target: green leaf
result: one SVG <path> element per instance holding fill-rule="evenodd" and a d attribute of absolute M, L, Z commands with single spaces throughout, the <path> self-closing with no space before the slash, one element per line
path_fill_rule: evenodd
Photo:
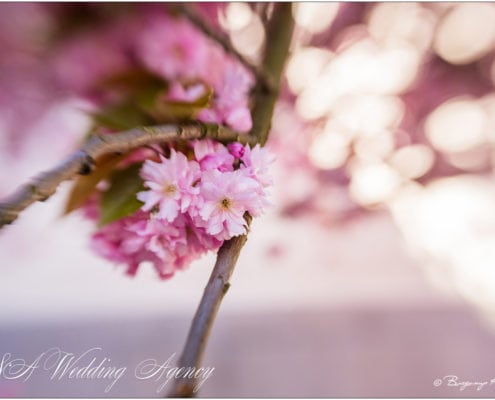
<path fill-rule="evenodd" d="M 162 78 L 149 72 L 149 71 L 139 68 L 132 68 L 107 78 L 100 82 L 101 87 L 106 90 L 112 90 L 122 95 L 129 97 L 136 97 L 143 89 L 147 90 L 150 88 L 159 88 L 160 90 L 167 89 L 169 83 Z"/>
<path fill-rule="evenodd" d="M 133 128 L 137 126 L 150 125 L 157 122 L 148 111 L 156 103 L 158 95 L 166 90 L 168 86 L 167 82 L 153 75 L 139 69 L 135 69 L 112 77 L 102 82 L 101 87 L 107 90 L 116 92 L 121 96 L 122 100 L 116 103 L 111 104 L 102 110 L 92 114 L 94 121 L 97 125 L 116 130 L 123 130 Z"/>
<path fill-rule="evenodd" d="M 120 155 L 110 154 L 102 157 L 95 161 L 95 167 L 91 174 L 78 177 L 70 193 L 64 210 L 64 214 L 68 214 L 74 210 L 80 208 L 89 198 L 96 189 L 97 184 L 111 173 L 117 164 L 125 158 L 126 154 Z"/>
<path fill-rule="evenodd" d="M 211 89 L 207 89 L 203 95 L 194 101 L 190 102 L 166 100 L 164 99 L 166 91 L 162 90 L 155 92 L 148 92 L 146 96 L 141 97 L 139 103 L 143 110 L 144 110 L 155 120 L 160 123 L 194 119 L 201 110 L 210 106 L 212 94 Z"/>
<path fill-rule="evenodd" d="M 149 117 L 138 107 L 131 101 L 109 106 L 92 115 L 95 123 L 100 126 L 115 130 L 125 130 L 139 126 L 148 125 L 151 121 Z"/>
<path fill-rule="evenodd" d="M 137 193 L 144 189 L 143 181 L 139 174 L 142 164 L 134 164 L 124 169 L 116 171 L 110 176 L 110 186 L 108 190 L 102 194 L 100 205 L 101 211 L 99 226 L 102 226 L 134 213 L 144 204 L 137 199 Z"/>

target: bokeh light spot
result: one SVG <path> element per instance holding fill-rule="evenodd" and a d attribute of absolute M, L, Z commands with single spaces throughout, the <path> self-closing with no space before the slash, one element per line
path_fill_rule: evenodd
<path fill-rule="evenodd" d="M 425 125 L 425 133 L 428 139 L 437 150 L 445 152 L 459 152 L 473 148 L 483 143 L 486 137 L 485 132 L 485 127 L 487 120 L 486 115 L 482 107 L 475 100 L 457 98 L 443 103 L 432 112 L 427 118 Z"/>
<path fill-rule="evenodd" d="M 460 3 L 444 17 L 440 23 L 434 41 L 434 49 L 438 55 L 448 62 L 455 64 L 466 64 L 474 61 L 480 58 L 488 52 L 492 47 L 495 40 L 495 5 L 486 3 Z"/>
<path fill-rule="evenodd" d="M 420 144 L 416 144 L 397 149 L 389 160 L 389 164 L 405 178 L 414 179 L 421 177 L 429 171 L 433 165 L 435 158 L 434 153 L 428 146 Z"/>
<path fill-rule="evenodd" d="M 339 9 L 339 3 L 315 2 L 300 2 L 293 4 L 293 15 L 295 20 L 298 25 L 304 28 L 311 33 L 314 34 L 322 32 L 330 26 L 337 14 Z"/>

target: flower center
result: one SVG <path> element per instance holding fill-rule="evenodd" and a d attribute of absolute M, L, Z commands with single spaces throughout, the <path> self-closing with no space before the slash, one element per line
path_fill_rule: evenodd
<path fill-rule="evenodd" d="M 163 192 L 166 194 L 167 194 L 171 195 L 175 193 L 177 189 L 175 185 L 171 184 L 163 188 Z"/>
<path fill-rule="evenodd" d="M 221 200 L 221 205 L 222 209 L 227 210 L 229 209 L 231 205 L 231 201 L 227 198 L 225 198 Z"/>

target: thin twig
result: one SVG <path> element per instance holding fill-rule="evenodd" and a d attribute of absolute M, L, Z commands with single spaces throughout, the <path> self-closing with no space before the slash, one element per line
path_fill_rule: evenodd
<path fill-rule="evenodd" d="M 273 78 L 272 85 L 269 90 L 261 83 L 257 82 L 254 91 L 254 105 L 251 113 L 253 124 L 251 131 L 252 135 L 257 137 L 262 146 L 265 144 L 269 134 L 274 107 L 279 95 L 282 73 L 289 51 L 294 25 L 292 17 L 292 3 L 275 3 L 273 7 L 272 18 L 268 21 L 266 34 L 267 40 L 267 44 L 263 58 L 262 67 L 265 72 Z"/>
<path fill-rule="evenodd" d="M 168 142 L 178 140 L 187 140 L 209 138 L 225 142 L 238 141 L 245 143 L 253 143 L 252 137 L 234 132 L 225 127 L 212 124 L 205 124 L 197 122 L 180 124 L 172 124 L 150 127 L 137 128 L 119 133 L 104 135 L 92 135 L 87 138 L 80 148 L 71 154 L 57 166 L 50 170 L 40 174 L 29 183 L 19 187 L 17 191 L 0 202 L 0 228 L 16 220 L 20 212 L 36 201 L 44 201 L 54 194 L 60 183 L 70 179 L 79 174 L 87 174 L 91 172 L 94 160 L 105 154 L 114 153 L 124 153 L 135 148 L 156 143 Z"/>
<path fill-rule="evenodd" d="M 178 364 L 179 368 L 196 368 L 200 367 L 211 329 L 222 300 L 229 285 L 229 279 L 234 269 L 242 247 L 247 240 L 247 236 L 240 236 L 225 242 L 218 253 L 216 263 L 194 318 L 180 359 Z M 275 103 L 277 99 L 282 71 L 287 57 L 293 29 L 293 23 L 290 3 L 277 3 L 274 8 L 272 19 L 268 22 L 268 40 L 263 61 L 263 70 L 273 76 L 277 86 L 269 90 L 258 80 L 253 100 L 255 105 L 252 111 L 253 125 L 251 135 L 264 144 L 268 136 Z M 191 397 L 195 395 L 196 383 L 194 379 L 183 378 L 175 381 L 173 388 L 168 397 Z"/>
<path fill-rule="evenodd" d="M 180 366 L 194 367 L 196 370 L 201 367 L 202 360 L 215 319 L 217 313 L 223 298 L 230 286 L 229 280 L 234 269 L 241 250 L 247 240 L 247 235 L 242 235 L 231 239 L 223 244 L 218 253 L 216 263 L 212 272 L 193 320 L 191 326 L 179 363 Z M 168 397 L 190 397 L 194 396 L 198 388 L 197 381 L 193 378 L 184 377 L 173 382 L 174 386 Z M 249 227 L 249 225 L 251 219 L 248 215 L 246 219 Z"/>
<path fill-rule="evenodd" d="M 254 75 L 256 82 L 262 85 L 266 88 L 270 89 L 273 85 L 272 79 L 270 74 L 262 68 L 252 63 L 236 50 L 230 41 L 225 35 L 215 31 L 212 27 L 208 25 L 204 19 L 189 6 L 185 4 L 177 6 L 179 11 L 193 24 L 204 34 L 216 42 L 228 53 L 234 57 L 247 69 Z"/>
<path fill-rule="evenodd" d="M 262 22 L 263 26 L 266 26 L 268 21 L 271 14 L 271 7 L 273 7 L 273 3 L 267 2 L 262 2 L 258 3 L 255 3 L 253 8 L 260 18 L 261 22 Z M 254 3 L 250 3 L 248 4 L 252 4 Z"/>

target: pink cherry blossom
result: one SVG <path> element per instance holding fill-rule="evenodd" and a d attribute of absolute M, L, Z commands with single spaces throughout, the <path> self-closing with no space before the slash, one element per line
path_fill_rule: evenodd
<path fill-rule="evenodd" d="M 248 144 L 245 148 L 245 151 L 241 159 L 243 163 L 240 168 L 246 170 L 247 175 L 260 182 L 263 187 L 268 187 L 273 185 L 273 181 L 269 174 L 269 165 L 274 162 L 274 158 L 266 148 L 261 148 L 258 143 L 252 150 Z"/>
<path fill-rule="evenodd" d="M 207 232 L 219 239 L 228 239 L 245 233 L 245 221 L 243 216 L 246 211 L 256 214 L 260 213 L 256 190 L 260 183 L 245 175 L 239 170 L 228 172 L 221 172 L 215 169 L 204 172 L 202 178 L 200 188 L 204 202 L 199 214 L 204 223 Z"/>
<path fill-rule="evenodd" d="M 233 107 L 225 111 L 225 117 L 224 119 L 225 123 L 233 129 L 240 132 L 248 132 L 252 127 L 252 122 L 251 113 L 246 104 L 242 104 L 235 107 Z"/>
<path fill-rule="evenodd" d="M 206 77 L 207 81 L 213 88 L 216 96 L 211 110 L 203 110 L 198 116 L 199 119 L 205 122 L 225 123 L 235 130 L 242 132 L 246 132 L 250 130 L 252 126 L 251 116 L 248 101 L 248 95 L 253 83 L 253 79 L 249 72 L 236 62 L 223 55 L 223 68 L 220 74 L 212 74 Z"/>
<path fill-rule="evenodd" d="M 223 241 L 207 233 L 206 229 L 203 226 L 196 224 L 194 220 L 188 217 L 187 228 L 188 242 L 190 250 L 193 254 L 197 254 L 201 255 L 210 250 L 216 250 L 222 245 Z"/>
<path fill-rule="evenodd" d="M 136 235 L 146 238 L 145 250 L 153 254 L 154 261 L 153 264 L 160 277 L 165 278 L 171 277 L 179 266 L 181 269 L 185 264 L 183 260 L 185 254 L 188 254 L 188 245 L 184 225 L 173 223 L 169 223 L 165 220 L 159 219 L 152 215 L 149 219 L 145 227 L 136 231 Z M 193 253 L 191 257 L 195 256 Z"/>
<path fill-rule="evenodd" d="M 199 83 L 185 87 L 185 86 L 177 81 L 173 82 L 168 90 L 166 98 L 172 101 L 193 102 L 197 100 L 203 96 L 207 93 L 207 89 L 203 83 Z"/>
<path fill-rule="evenodd" d="M 206 139 L 204 140 L 195 140 L 191 142 L 194 152 L 195 158 L 199 163 L 205 156 L 219 152 L 223 152 L 224 146 L 220 143 L 210 139 Z"/>
<path fill-rule="evenodd" d="M 140 264 L 145 261 L 151 262 L 160 278 L 168 279 L 178 270 L 186 268 L 191 262 L 207 252 L 217 250 L 225 240 L 246 233 L 245 212 L 254 217 L 261 215 L 269 204 L 265 188 L 271 184 L 267 169 L 273 158 L 266 150 L 257 146 L 252 149 L 239 143 L 231 143 L 227 146 L 212 140 L 198 140 L 190 143 L 194 154 L 194 160 L 188 160 L 183 153 L 170 149 L 170 158 L 160 155 L 160 162 L 145 159 L 140 173 L 148 190 L 137 193 L 137 197 L 145 203 L 140 210 L 100 228 L 93 236 L 92 247 L 101 256 L 116 263 L 127 265 L 127 274 L 135 274 Z M 95 220 L 99 217 L 99 196 L 97 191 L 88 201 L 83 209 L 88 218 Z M 144 152 L 140 156 L 152 154 Z M 136 161 L 140 159 L 132 155 Z"/>
<path fill-rule="evenodd" d="M 145 23 L 143 31 L 138 38 L 136 46 L 139 58 L 152 71 L 170 80 L 183 79 L 193 79 L 203 75 L 203 71 L 207 62 L 208 50 L 208 40 L 187 21 L 183 19 L 170 17 L 165 14 L 158 14 L 154 13 Z"/>
<path fill-rule="evenodd" d="M 137 25 L 127 18 L 118 19 L 114 24 L 89 32 L 82 32 L 61 42 L 57 50 L 54 62 L 54 72 L 61 84 L 68 89 L 97 102 L 108 101 L 120 95 L 119 93 L 102 93 L 102 82 L 127 70 L 132 67 L 132 60 L 129 54 L 133 43 L 132 39 Z"/>
<path fill-rule="evenodd" d="M 220 143 L 209 140 L 203 140 L 201 141 L 195 141 L 193 145 L 195 156 L 199 163 L 202 171 L 206 170 L 217 169 L 223 172 L 233 170 L 234 157 L 230 153 L 226 147 Z"/>
<path fill-rule="evenodd" d="M 62 85 L 93 101 L 100 106 L 121 101 L 121 93 L 119 89 L 103 83 L 118 74 L 143 69 L 159 76 L 170 84 L 166 100 L 193 102 L 210 90 L 214 93 L 208 107 L 199 111 L 197 117 L 200 121 L 224 124 L 239 132 L 247 132 L 252 128 L 252 123 L 248 101 L 250 91 L 254 84 L 253 76 L 246 68 L 228 54 L 215 42 L 204 35 L 186 19 L 170 15 L 153 5 L 140 8 L 136 15 L 127 15 L 116 23 L 106 27 L 100 27 L 90 34 L 81 34 L 63 41 L 59 47 L 54 69 Z"/>
<path fill-rule="evenodd" d="M 145 161 L 141 172 L 141 176 L 145 181 L 144 185 L 151 190 L 138 193 L 138 199 L 145 203 L 141 210 L 145 211 L 149 211 L 159 204 L 159 217 L 171 222 L 178 216 L 179 212 L 185 212 L 192 205 L 193 201 L 199 190 L 195 185 L 200 173 L 198 163 L 194 161 L 188 161 L 184 154 L 175 152 L 172 148 L 170 158 L 168 159 L 160 155 L 161 163 L 157 163 L 150 160 Z"/>
<path fill-rule="evenodd" d="M 141 262 L 153 259 L 153 255 L 143 251 L 144 246 L 146 242 L 146 238 L 135 235 L 136 226 L 146 224 L 147 216 L 144 212 L 139 211 L 132 215 L 113 222 L 104 226 L 94 233 L 92 237 L 91 246 L 94 251 L 101 256 L 113 262 L 121 264 L 127 264 L 127 273 L 131 275 L 135 274 Z"/>

